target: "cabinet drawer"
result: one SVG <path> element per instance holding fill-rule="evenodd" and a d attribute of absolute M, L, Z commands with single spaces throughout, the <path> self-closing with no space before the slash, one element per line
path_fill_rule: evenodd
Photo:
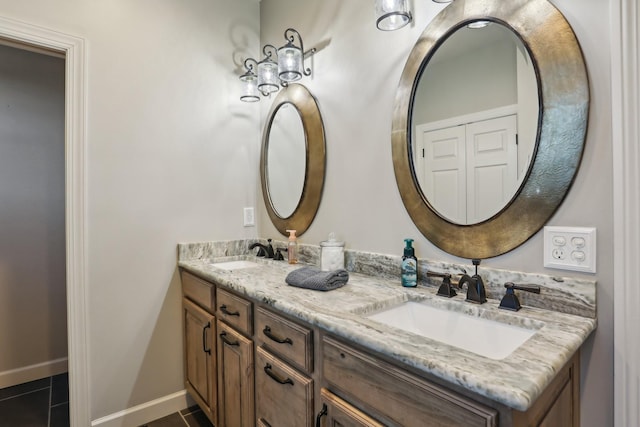
<path fill-rule="evenodd" d="M 313 380 L 300 373 L 261 347 L 256 348 L 256 368 L 255 372 L 256 390 L 259 390 L 259 395 L 256 400 L 256 418 L 258 426 L 284 427 L 313 427 Z"/>
<path fill-rule="evenodd" d="M 181 274 L 183 295 L 202 307 L 211 313 L 215 312 L 215 289 L 214 285 L 183 270 Z"/>
<path fill-rule="evenodd" d="M 259 306 L 256 311 L 256 319 L 255 323 L 256 337 L 262 342 L 265 347 L 278 356 L 290 362 L 296 367 L 308 373 L 313 372 L 313 333 L 311 329 L 304 327 L 267 310 Z"/>
<path fill-rule="evenodd" d="M 384 425 L 375 420 L 324 388 L 321 391 L 321 400 L 323 407 L 322 411 L 320 415 L 326 417 L 326 423 L 322 425 L 325 427 L 384 427 Z"/>
<path fill-rule="evenodd" d="M 323 362 L 324 376 L 329 383 L 380 414 L 386 419 L 392 420 L 394 424 L 409 427 L 422 427 L 430 425 L 457 427 L 461 426 L 470 427 L 474 426 L 492 427 L 497 425 L 497 411 L 407 372 L 391 364 L 350 347 L 329 337 L 323 337 Z"/>
<path fill-rule="evenodd" d="M 244 299 L 222 289 L 217 289 L 217 308 L 216 313 L 217 317 L 241 332 L 251 336 L 252 333 L 252 325 L 253 321 L 252 310 L 252 303 Z"/>

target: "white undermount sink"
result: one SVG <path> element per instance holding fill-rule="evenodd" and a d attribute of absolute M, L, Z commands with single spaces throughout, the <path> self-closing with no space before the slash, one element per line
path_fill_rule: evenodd
<path fill-rule="evenodd" d="M 504 359 L 536 333 L 536 330 L 528 329 L 445 309 L 438 308 L 417 302 L 409 301 L 400 305 L 366 316 L 367 318 L 389 326 L 426 337 L 491 359 L 498 360 Z"/>
<path fill-rule="evenodd" d="M 261 264 L 251 261 L 245 260 L 238 260 L 232 261 L 220 262 L 211 264 L 213 267 L 221 269 L 230 271 L 249 268 L 257 267 Z"/>

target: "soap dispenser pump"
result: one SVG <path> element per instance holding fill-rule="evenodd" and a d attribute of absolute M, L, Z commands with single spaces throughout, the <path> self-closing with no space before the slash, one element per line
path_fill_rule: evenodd
<path fill-rule="evenodd" d="M 401 282 L 403 287 L 417 287 L 417 259 L 415 256 L 415 252 L 412 246 L 413 239 L 407 238 L 405 242 L 404 254 L 402 258 L 401 271 Z"/>
<path fill-rule="evenodd" d="M 288 260 L 289 264 L 297 264 L 298 260 L 298 247 L 296 234 L 296 230 L 286 230 L 289 234 L 287 251 L 288 255 Z"/>

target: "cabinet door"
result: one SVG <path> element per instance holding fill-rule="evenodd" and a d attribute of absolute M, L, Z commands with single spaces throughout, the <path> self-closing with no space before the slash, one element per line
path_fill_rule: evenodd
<path fill-rule="evenodd" d="M 384 425 L 378 422 L 361 411 L 324 388 L 321 391 L 321 400 L 323 408 L 320 414 L 318 414 L 318 420 L 324 418 L 323 423 L 319 426 L 326 427 L 383 427 Z"/>
<path fill-rule="evenodd" d="M 258 426 L 286 427 L 313 427 L 313 380 L 305 375 L 297 371 L 289 365 L 259 346 L 256 350 L 256 386 L 260 393 L 257 397 L 256 407 Z"/>
<path fill-rule="evenodd" d="M 253 343 L 225 323 L 217 320 L 218 381 L 219 393 L 218 399 L 219 405 L 218 427 L 249 427 L 254 425 L 254 381 L 253 358 Z"/>
<path fill-rule="evenodd" d="M 214 316 L 199 307 L 185 297 L 183 305 L 185 351 L 185 385 L 187 390 L 213 423 L 217 422 L 216 368 L 215 333 L 216 326 Z"/>

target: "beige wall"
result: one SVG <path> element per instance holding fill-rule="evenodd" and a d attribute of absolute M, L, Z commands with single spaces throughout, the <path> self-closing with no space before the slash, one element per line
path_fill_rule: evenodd
<path fill-rule="evenodd" d="M 65 260 L 64 183 L 64 60 L 0 45 L 0 96 L 3 102 L 0 117 L 0 349 L 0 387 L 13 385 L 25 378 L 36 379 L 41 372 L 23 371 L 24 375 L 18 375 L 13 371 L 67 357 Z"/>
<path fill-rule="evenodd" d="M 303 36 L 306 48 L 324 46 L 314 57 L 314 77 L 303 82 L 317 98 L 325 123 L 327 139 L 327 174 L 322 202 L 316 220 L 301 238 L 301 242 L 318 243 L 332 230 L 351 248 L 381 253 L 400 254 L 403 237 L 414 237 L 417 255 L 424 258 L 456 262 L 466 262 L 441 251 L 426 240 L 412 223 L 402 203 L 395 182 L 391 157 L 390 134 L 393 99 L 402 70 L 411 48 L 424 28 L 443 6 L 430 1 L 414 1 L 414 25 L 389 34 L 375 29 L 373 3 L 368 0 L 261 0 L 261 41 L 279 46 L 285 43 L 282 34 L 288 26 L 294 26 Z M 566 200 L 550 221 L 549 225 L 594 226 L 598 229 L 598 274 L 592 275 L 543 268 L 543 240 L 540 232 L 519 248 L 505 255 L 484 261 L 483 266 L 559 275 L 595 278 L 598 282 L 598 330 L 585 345 L 582 355 L 582 426 L 600 427 L 613 424 L 613 333 L 612 190 L 609 49 L 609 0 L 552 0 L 564 14 L 580 40 L 590 76 L 592 100 L 586 150 L 575 182 Z M 259 195 L 259 234 L 264 237 L 280 237 L 265 212 Z M 263 121 L 269 106 L 266 101 L 262 107 Z"/>
<path fill-rule="evenodd" d="M 182 389 L 180 291 L 175 266 L 175 242 L 200 241 L 255 236 L 256 229 L 242 227 L 242 207 L 256 203 L 259 235 L 280 238 L 264 211 L 257 172 L 260 137 L 258 118 L 268 112 L 269 102 L 251 106 L 237 101 L 240 57 L 258 55 L 258 31 L 263 42 L 283 45 L 283 31 L 290 25 L 301 31 L 307 46 L 324 46 L 313 58 L 315 77 L 304 82 L 317 97 L 325 122 L 327 137 L 327 179 L 318 217 L 300 241 L 317 244 L 332 230 L 353 249 L 400 254 L 403 237 L 415 237 L 418 257 L 461 262 L 436 248 L 421 236 L 406 213 L 396 187 L 391 160 L 390 134 L 392 103 L 402 67 L 416 38 L 442 6 L 429 1 L 416 1 L 414 26 L 386 34 L 375 29 L 371 0 L 262 0 L 259 12 L 257 1 L 192 0 L 30 1 L 0 0 L 0 15 L 79 36 L 87 39 L 88 108 L 88 285 L 90 384 L 93 420 Z M 566 201 L 549 223 L 555 225 L 596 226 L 598 230 L 599 327 L 595 337 L 588 341 L 583 352 L 583 426 L 612 425 L 612 293 L 611 137 L 608 44 L 609 0 L 554 0 L 572 25 L 582 45 L 591 79 L 592 105 L 587 145 L 581 169 Z M 566 273 L 543 268 L 541 233 L 516 250 L 483 263 L 492 267 L 556 274 Z"/>
<path fill-rule="evenodd" d="M 87 78 L 88 283 L 89 382 L 92 420 L 183 389 L 180 289 L 176 269 L 176 242 L 254 237 L 256 228 L 242 228 L 242 207 L 255 204 L 257 171 L 247 165 L 256 164 L 259 142 L 258 107 L 240 106 L 236 66 L 246 50 L 257 51 L 259 12 L 257 1 L 195 0 L 121 0 L 99 1 L 73 0 L 19 2 L 12 0 L 0 0 L 0 15 L 85 38 L 87 46 Z"/>

